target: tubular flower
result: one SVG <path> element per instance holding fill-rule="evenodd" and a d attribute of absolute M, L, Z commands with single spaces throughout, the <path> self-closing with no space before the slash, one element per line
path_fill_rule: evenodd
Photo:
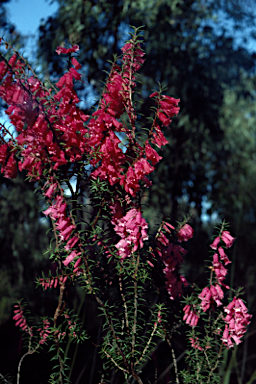
<path fill-rule="evenodd" d="M 185 224 L 179 231 L 177 234 L 179 243 L 180 242 L 185 241 L 185 242 L 192 238 L 194 233 L 194 231 L 192 227 L 188 224 Z"/>
<path fill-rule="evenodd" d="M 248 314 L 248 310 L 243 301 L 235 297 L 224 310 L 227 314 L 224 320 L 226 324 L 225 329 L 223 333 L 222 340 L 226 347 L 231 348 L 234 346 L 234 342 L 237 345 L 243 341 L 241 339 L 246 331 L 246 327 L 250 324 L 250 320 L 252 317 L 252 315 Z"/>
<path fill-rule="evenodd" d="M 225 265 L 230 264 L 231 262 L 228 257 L 225 253 L 224 249 L 221 247 L 219 247 L 218 250 L 220 257 L 220 259 L 224 261 Z"/>
<path fill-rule="evenodd" d="M 122 260 L 127 257 L 128 257 L 137 250 L 140 245 L 141 249 L 143 246 L 143 241 L 148 240 L 147 231 L 148 225 L 146 221 L 142 216 L 140 211 L 133 207 L 126 215 L 120 219 L 116 219 L 116 224 L 114 228 L 116 232 L 122 239 L 116 244 L 116 248 L 119 250 L 119 254 Z"/>
<path fill-rule="evenodd" d="M 168 293 L 171 300 L 173 300 L 182 293 L 182 286 L 188 286 L 186 279 L 181 275 L 179 273 L 180 264 L 183 262 L 183 257 L 187 251 L 177 244 L 170 243 L 165 233 L 164 234 L 161 228 L 156 237 L 157 243 L 157 247 L 155 251 L 161 258 L 165 266 L 163 270 L 166 280 L 166 288 Z M 163 228 L 167 233 L 171 233 L 171 230 L 175 228 L 167 222 L 163 222 Z"/>
<path fill-rule="evenodd" d="M 223 282 L 226 276 L 228 271 L 219 260 L 218 254 L 216 252 L 213 256 L 213 265 L 214 271 L 216 275 L 218 283 L 228 288 Z"/>
<path fill-rule="evenodd" d="M 15 307 L 14 313 L 13 320 L 16 320 L 15 325 L 20 327 L 22 330 L 27 332 L 31 334 L 32 336 L 32 328 L 29 327 L 27 323 L 26 319 L 23 312 L 23 309 L 20 303 L 16 304 L 18 305 L 14 305 L 14 309 Z"/>
<path fill-rule="evenodd" d="M 116 118 L 119 118 L 122 114 L 124 110 L 124 102 L 122 94 L 123 88 L 123 80 L 122 76 L 117 72 L 121 70 L 120 66 L 115 65 L 109 78 L 106 87 L 106 92 L 102 96 L 102 100 L 100 108 L 110 114 Z"/>
<path fill-rule="evenodd" d="M 159 96 L 158 92 L 154 92 L 149 96 L 155 98 L 158 104 L 157 116 L 158 118 L 164 126 L 166 126 L 170 125 L 171 121 L 171 117 L 172 117 L 178 114 L 180 109 L 177 104 L 180 102 L 180 99 L 176 99 L 172 97 L 164 95 Z"/>
<path fill-rule="evenodd" d="M 195 338 L 195 339 L 191 337 L 190 339 L 191 345 L 194 349 L 199 349 L 197 350 L 203 351 L 203 348 L 200 346 L 198 337 Z"/>
<path fill-rule="evenodd" d="M 217 247 L 220 241 L 220 237 L 219 236 L 215 238 L 213 242 L 210 246 L 212 249 L 217 250 Z"/>
<path fill-rule="evenodd" d="M 202 292 L 197 296 L 202 300 L 201 305 L 202 310 L 205 312 L 206 312 L 214 302 L 215 301 L 217 305 L 218 306 L 222 305 L 221 299 L 222 300 L 224 296 L 224 294 L 220 286 L 218 284 L 215 286 L 211 285 L 210 288 L 208 287 L 203 288 Z"/>
<path fill-rule="evenodd" d="M 191 327 L 195 327 L 197 324 L 199 319 L 199 315 L 198 314 L 190 305 L 186 305 L 183 309 L 183 310 L 185 313 L 183 319 L 186 323 L 187 324 L 191 326 Z"/>
<path fill-rule="evenodd" d="M 235 238 L 234 238 L 229 234 L 231 233 L 227 231 L 223 231 L 221 237 L 222 240 L 225 244 L 227 248 L 230 248 L 233 244 L 235 240 Z"/>

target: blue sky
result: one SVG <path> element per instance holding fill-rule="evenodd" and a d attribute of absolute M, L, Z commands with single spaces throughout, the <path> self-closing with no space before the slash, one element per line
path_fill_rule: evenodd
<path fill-rule="evenodd" d="M 28 39 L 27 47 L 25 52 L 27 57 L 31 54 L 31 51 L 33 47 L 33 43 L 37 37 L 38 33 L 37 31 L 40 24 L 41 19 L 46 19 L 57 11 L 58 7 L 58 3 L 51 0 L 12 0 L 6 5 L 8 20 L 12 22 L 16 27 L 19 32 L 24 35 L 33 35 L 33 37 Z"/>
<path fill-rule="evenodd" d="M 57 1 L 51 4 L 51 0 L 12 0 L 6 4 L 6 8 L 8 11 L 8 17 L 10 21 L 14 23 L 19 31 L 25 34 L 30 33 L 35 33 L 39 25 L 42 18 L 46 18 L 54 13 L 58 8 Z"/>

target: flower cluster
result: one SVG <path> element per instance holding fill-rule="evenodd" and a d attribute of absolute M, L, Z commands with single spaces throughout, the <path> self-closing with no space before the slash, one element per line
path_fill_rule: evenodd
<path fill-rule="evenodd" d="M 202 351 L 203 351 L 203 348 L 200 346 L 199 339 L 197 336 L 195 339 L 191 337 L 190 340 L 192 348 Z"/>
<path fill-rule="evenodd" d="M 167 142 L 155 118 L 144 147 L 139 144 L 135 136 L 135 114 L 131 97 L 136 85 L 135 74 L 144 62 L 144 53 L 135 36 L 122 48 L 123 56 L 121 66 L 114 64 L 110 73 L 97 111 L 92 116 L 86 128 L 84 124 L 89 118 L 75 105 L 80 101 L 74 89 L 74 82 L 81 80 L 81 74 L 77 73 L 81 66 L 73 55 L 79 50 L 78 44 L 68 48 L 58 47 L 55 51 L 59 54 L 69 55 L 72 66 L 59 80 L 55 85 L 59 90 L 53 95 L 53 89 L 46 89 L 35 76 L 27 79 L 19 75 L 26 65 L 15 53 L 8 62 L 0 62 L 0 95 L 10 105 L 6 112 L 10 117 L 12 123 L 17 129 L 18 135 L 16 139 L 0 145 L 0 157 L 1 171 L 8 177 L 16 177 L 18 160 L 19 170 L 26 170 L 32 179 L 37 180 L 41 178 L 46 165 L 52 174 L 61 166 L 80 160 L 86 155 L 94 169 L 91 173 L 91 178 L 107 179 L 111 185 L 119 183 L 127 194 L 134 198 L 140 189 L 140 181 L 147 187 L 152 183 L 145 177 L 154 171 L 154 167 L 162 158 L 151 145 L 164 146 Z M 49 176 L 43 188 L 44 195 L 49 199 L 50 205 L 43 213 L 55 222 L 55 229 L 58 233 L 59 241 L 66 243 L 64 247 L 68 254 L 63 263 L 66 267 L 74 261 L 76 271 L 81 263 L 81 250 L 75 224 L 68 212 L 66 201 L 55 177 Z M 120 223 L 115 223 L 115 231 L 122 238 L 116 246 L 122 259 L 139 249 L 147 238 L 147 224 L 138 208 L 133 208 L 120 219 Z M 156 115 L 162 125 L 166 125 L 163 115 L 169 118 L 179 112 L 178 100 L 159 93 L 156 98 L 158 107 Z M 116 132 L 122 132 L 126 134 L 129 144 L 127 152 L 123 153 Z M 126 110 L 131 122 L 132 131 L 118 120 Z M 56 285 L 58 280 L 41 282 L 45 288 Z"/>
<path fill-rule="evenodd" d="M 170 298 L 174 300 L 176 296 L 180 295 L 182 291 L 182 285 L 187 286 L 187 282 L 184 276 L 183 276 L 178 273 L 180 265 L 183 263 L 183 257 L 187 251 L 178 244 L 169 241 L 163 230 L 167 233 L 171 233 L 171 231 L 175 228 L 167 222 L 163 222 L 161 227 L 157 234 L 156 238 L 157 242 L 157 247 L 155 251 L 161 258 L 165 266 L 163 270 L 166 280 L 166 288 Z M 193 230 L 188 224 L 184 224 L 177 233 L 178 241 L 186 241 L 190 239 L 193 235 Z"/>
<path fill-rule="evenodd" d="M 214 303 L 215 302 L 218 306 L 222 305 L 221 299 L 222 300 L 224 296 L 224 295 L 223 291 L 220 286 L 217 283 L 214 287 L 214 284 L 209 287 L 204 287 L 202 291 L 198 296 L 201 300 L 201 307 L 204 312 L 206 312 Z"/>
<path fill-rule="evenodd" d="M 150 95 L 150 97 L 155 98 L 158 104 L 157 116 L 161 123 L 165 126 L 169 126 L 171 122 L 171 117 L 178 114 L 180 109 L 177 104 L 180 102 L 180 99 L 176 99 L 172 97 L 164 95 L 159 95 L 159 92 L 155 92 Z"/>
<path fill-rule="evenodd" d="M 199 295 L 198 297 L 201 299 L 201 307 L 204 312 L 209 309 L 214 302 L 219 306 L 222 305 L 221 299 L 222 301 L 224 295 L 221 285 L 228 289 L 230 288 L 222 282 L 224 280 L 228 271 L 222 263 L 221 260 L 224 261 L 225 265 L 231 263 L 226 254 L 223 247 L 230 248 L 235 240 L 228 231 L 223 230 L 220 235 L 215 238 L 213 242 L 210 246 L 213 250 L 217 250 L 217 252 L 213 254 L 212 270 L 215 274 L 217 283 L 214 285 L 211 283 L 209 287 L 205 287 Z M 224 244 L 223 246 L 219 246 L 221 240 Z"/>
<path fill-rule="evenodd" d="M 45 278 L 47 279 L 43 278 L 38 279 L 38 283 L 46 290 L 49 288 L 55 288 L 58 286 L 56 285 L 61 285 L 65 283 L 68 277 L 66 276 L 56 276 L 58 277 Z"/>
<path fill-rule="evenodd" d="M 27 332 L 30 334 L 32 334 L 32 328 L 28 326 L 26 318 L 25 318 L 23 309 L 21 303 L 19 303 L 13 306 L 17 309 L 14 310 L 14 313 L 13 320 L 16 320 L 15 325 L 20 327 L 23 331 Z"/>
<path fill-rule="evenodd" d="M 44 344 L 49 336 L 51 332 L 49 328 L 50 328 L 50 323 L 48 319 L 43 319 L 43 328 L 40 328 L 38 329 L 40 337 L 39 344 Z"/>
<path fill-rule="evenodd" d="M 44 211 L 43 212 L 46 216 L 50 216 L 53 221 L 56 221 L 56 228 L 59 233 L 59 237 L 61 241 L 68 241 L 64 248 L 68 251 L 71 251 L 63 262 L 64 265 L 66 266 L 79 256 L 82 252 L 78 252 L 76 249 L 72 249 L 76 244 L 79 240 L 78 235 L 74 234 L 71 238 L 72 232 L 76 229 L 76 225 L 72 224 L 71 219 L 66 213 L 67 205 L 63 197 L 64 196 L 57 195 L 55 200 L 53 204 Z"/>
<path fill-rule="evenodd" d="M 141 212 L 135 208 L 133 208 L 123 217 L 118 220 L 115 220 L 116 224 L 114 228 L 115 232 L 122 238 L 116 245 L 117 250 L 118 249 L 121 260 L 122 260 L 129 256 L 136 251 L 139 247 L 139 245 L 141 249 L 143 246 L 143 241 L 147 240 L 148 238 L 146 230 L 147 230 L 148 226 L 144 218 L 142 218 Z"/>
<path fill-rule="evenodd" d="M 185 312 L 183 319 L 186 323 L 192 327 L 194 327 L 198 324 L 199 316 L 194 307 L 189 306 L 191 305 L 187 305 L 183 308 L 184 314 Z"/>
<path fill-rule="evenodd" d="M 93 113 L 93 117 L 87 126 L 89 131 L 91 152 L 94 156 L 90 163 L 96 168 L 92 173 L 93 178 L 99 177 L 104 180 L 108 180 L 111 185 L 118 183 L 124 188 L 127 193 L 134 197 L 140 188 L 139 182 L 142 181 L 146 186 L 150 186 L 150 183 L 146 176 L 154 171 L 154 165 L 158 163 L 162 157 L 150 146 L 150 141 L 159 147 L 166 144 L 167 142 L 158 124 L 154 120 L 150 135 L 150 139 L 145 141 L 144 148 L 139 145 L 134 136 L 126 126 L 117 120 L 125 110 L 134 124 L 135 118 L 131 97 L 135 83 L 134 73 L 138 70 L 144 61 L 142 58 L 144 54 L 136 40 L 132 40 L 123 47 L 123 66 L 114 65 L 107 81 L 105 90 L 102 96 L 102 100 L 97 111 Z M 121 140 L 116 136 L 116 132 L 122 132 L 126 134 L 129 144 L 127 151 L 124 155 L 120 147 Z M 165 113 L 170 114 L 170 106 L 163 104 L 161 108 Z M 179 108 L 172 109 L 172 115 L 179 113 Z M 178 104 L 179 100 L 174 99 L 174 103 Z M 162 95 L 163 100 L 169 97 Z"/>
<path fill-rule="evenodd" d="M 225 264 L 226 265 L 230 263 L 231 263 L 222 246 L 218 246 L 222 239 L 222 241 L 225 245 L 226 248 L 230 248 L 232 246 L 235 239 L 235 238 L 232 237 L 228 231 L 223 231 L 221 235 L 221 236 L 216 237 L 212 244 L 210 246 L 212 249 L 217 250 L 218 250 L 218 254 L 217 253 L 215 253 L 213 259 L 214 257 L 215 263 L 218 263 L 218 255 L 219 255 L 221 260 L 223 260 Z M 221 278 L 221 273 L 219 277 Z"/>
<path fill-rule="evenodd" d="M 69 336 L 71 336 L 75 338 L 77 337 L 76 330 L 77 325 L 75 321 L 71 322 L 73 321 L 71 320 L 69 315 L 66 313 L 65 312 L 64 317 L 67 319 L 69 332 Z"/>
<path fill-rule="evenodd" d="M 241 339 L 246 331 L 246 327 L 250 324 L 250 320 L 252 317 L 252 315 L 248 314 L 248 310 L 243 301 L 235 297 L 228 305 L 224 310 L 227 314 L 224 320 L 226 324 L 225 329 L 223 333 L 222 340 L 224 344 L 228 348 L 234 347 L 234 342 L 237 346 L 240 342 L 241 344 Z"/>
<path fill-rule="evenodd" d="M 60 90 L 52 97 L 51 91 L 43 87 L 39 80 L 32 76 L 26 80 L 20 77 L 20 71 L 24 69 L 25 64 L 15 54 L 10 59 L 8 63 L 3 60 L 0 64 L 0 96 L 9 106 L 5 112 L 9 117 L 11 122 L 15 127 L 18 133 L 14 144 L 12 139 L 0 147 L 2 171 L 7 178 L 14 178 L 17 174 L 17 159 L 19 170 L 26 170 L 31 177 L 37 180 L 41 178 L 46 164 L 51 165 L 55 170 L 69 161 L 73 162 L 81 159 L 87 147 L 85 138 L 86 130 L 83 123 L 89 118 L 74 104 L 80 102 L 74 90 L 73 79 L 80 80 L 81 76 L 76 70 L 81 67 L 75 58 L 71 60 L 75 68 L 71 68 L 59 81 L 56 85 Z M 78 51 L 78 46 L 73 46 L 70 52 Z M 58 52 L 66 53 L 64 48 Z"/>
<path fill-rule="evenodd" d="M 233 244 L 235 240 L 228 231 L 222 229 L 219 236 L 216 237 L 210 247 L 215 251 L 211 268 L 211 277 L 209 286 L 204 287 L 202 291 L 198 296 L 200 300 L 199 308 L 204 312 L 210 309 L 214 310 L 214 306 L 221 307 L 223 304 L 224 294 L 222 287 L 229 289 L 229 286 L 223 283 L 228 271 L 225 266 L 231 262 L 225 252 L 224 248 L 230 248 Z M 248 314 L 248 310 L 242 300 L 235 297 L 227 307 L 222 310 L 228 314 L 224 317 L 224 313 L 219 317 L 224 318 L 225 328 L 221 340 L 227 348 L 232 348 L 234 344 L 239 344 L 243 335 L 246 331 L 246 327 L 250 322 L 252 316 Z M 200 317 L 200 311 L 195 314 L 195 310 L 191 309 L 190 305 L 186 305 L 183 309 L 185 313 L 183 319 L 188 324 L 193 327 L 197 324 Z M 192 345 L 195 349 L 200 349 L 197 342 L 193 342 Z M 212 283 L 213 274 L 215 274 L 216 284 Z M 220 328 L 216 334 L 220 334 Z"/>
<path fill-rule="evenodd" d="M 111 115 L 115 118 L 119 118 L 122 114 L 124 110 L 124 102 L 122 94 L 123 88 L 123 79 L 120 73 L 121 69 L 118 65 L 114 65 L 110 74 L 106 87 L 105 91 L 102 96 L 102 100 L 100 106 L 100 110 L 103 110 Z M 116 121 L 117 129 L 119 125 L 117 120 Z M 112 121 L 115 122 L 114 118 Z"/>

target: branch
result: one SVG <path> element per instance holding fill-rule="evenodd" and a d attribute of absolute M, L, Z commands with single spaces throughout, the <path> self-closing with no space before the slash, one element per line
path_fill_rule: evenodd
<path fill-rule="evenodd" d="M 134 318 L 132 332 L 132 349 L 131 353 L 132 357 L 132 365 L 133 363 L 134 353 L 135 347 L 136 333 L 137 315 L 137 303 L 138 299 L 137 286 L 137 276 L 140 258 L 140 254 L 138 253 L 135 271 L 133 276 L 134 280 Z"/>
<path fill-rule="evenodd" d="M 124 306 L 125 316 L 125 322 L 127 330 L 128 337 L 129 335 L 130 337 L 129 323 L 128 318 L 128 314 L 127 305 L 123 291 L 122 284 L 122 278 L 120 274 L 119 276 L 119 283 L 120 291 Z"/>

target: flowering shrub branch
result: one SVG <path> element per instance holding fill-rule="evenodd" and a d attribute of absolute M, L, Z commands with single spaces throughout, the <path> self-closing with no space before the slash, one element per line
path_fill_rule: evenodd
<path fill-rule="evenodd" d="M 70 48 L 58 47 L 55 51 L 60 55 L 68 55 L 70 65 L 66 73 L 49 89 L 44 87 L 24 58 L 8 46 L 15 53 L 8 59 L 3 56 L 0 65 L 0 96 L 8 105 L 6 112 L 17 133 L 15 138 L 5 127 L 1 125 L 0 163 L 2 172 L 6 178 L 15 178 L 19 171 L 25 171 L 31 181 L 37 181 L 47 202 L 47 207 L 43 212 L 45 216 L 50 218 L 55 246 L 51 245 L 50 258 L 56 266 L 56 274 L 38 278 L 37 282 L 44 290 L 59 289 L 59 298 L 52 318 L 43 318 L 36 337 L 28 325 L 21 303 L 16 304 L 13 318 L 24 333 L 29 335 L 28 350 L 20 360 L 17 382 L 23 358 L 48 343 L 58 362 L 50 378 L 50 383 L 70 383 L 67 353 L 63 353 L 62 345 L 70 338 L 78 343 L 88 338 L 80 323 L 67 307 L 68 284 L 75 282 L 94 298 L 105 320 L 100 333 L 101 354 L 105 365 L 102 374 L 108 380 L 109 368 L 113 367 L 123 373 L 126 382 L 136 381 L 142 384 L 141 366 L 148 360 L 159 339 L 167 341 L 172 352 L 176 383 L 183 377 L 184 382 L 210 382 L 214 376 L 224 347 L 230 348 L 239 343 L 251 318 L 243 301 L 237 297 L 223 308 L 224 290 L 230 289 L 224 282 L 227 272 L 226 266 L 231 263 L 224 251 L 233 244 L 234 239 L 223 226 L 211 246 L 214 251 L 209 286 L 186 300 L 183 319 L 193 330 L 188 334 L 196 373 L 179 372 L 171 341 L 173 332 L 179 327 L 180 320 L 169 321 L 173 310 L 182 297 L 183 288 L 190 285 L 179 272 L 187 251 L 180 245 L 193 237 L 193 230 L 186 220 L 176 228 L 164 218 L 153 237 L 148 235 L 148 224 L 143 216 L 140 191 L 151 186 L 149 176 L 162 158 L 156 151 L 168 143 L 161 129 L 170 125 L 173 117 L 179 113 L 179 100 L 163 94 L 161 90 L 150 95 L 157 105 L 144 143 L 139 138 L 136 111 L 133 98 L 136 87 L 136 73 L 144 63 L 139 30 L 135 28 L 134 33 L 122 49 L 122 57 L 115 59 L 105 85 L 97 110 L 89 116 L 84 114 L 78 107 L 79 99 L 74 88 L 74 83 L 81 80 L 80 65 L 77 59 L 78 44 Z M 197 328 L 200 321 L 206 324 L 204 335 L 200 335 Z M 124 151 L 119 135 L 125 135 L 128 144 Z M 65 192 L 65 184 L 70 189 L 71 199 Z M 122 115 L 127 115 L 128 123 L 123 123 Z M 214 342 L 219 346 L 217 354 L 213 348 Z M 213 341 L 213 335 L 219 335 L 218 341 Z M 31 76 L 26 74 L 27 69 L 33 72 Z M 76 188 L 70 182 L 76 179 Z"/>

